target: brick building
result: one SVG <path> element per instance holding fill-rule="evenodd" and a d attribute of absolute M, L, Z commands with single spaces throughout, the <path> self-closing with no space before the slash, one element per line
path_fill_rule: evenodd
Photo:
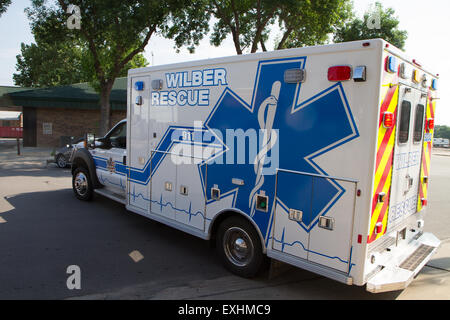
<path fill-rule="evenodd" d="M 99 133 L 100 119 L 100 113 L 99 96 L 89 84 L 84 83 L 62 86 L 39 89 L 33 89 L 25 88 L 21 90 L 17 88 L 4 94 L 0 98 L 0 110 L 23 111 L 23 140 L 24 146 L 53 147 L 58 147 L 66 143 L 68 137 L 81 137 L 88 132 Z M 127 85 L 127 78 L 117 78 L 110 97 L 111 109 L 111 125 L 126 117 Z"/>

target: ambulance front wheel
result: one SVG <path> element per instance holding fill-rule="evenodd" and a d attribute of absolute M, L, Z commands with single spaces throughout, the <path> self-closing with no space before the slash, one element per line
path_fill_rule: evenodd
<path fill-rule="evenodd" d="M 265 264 L 266 257 L 264 256 L 261 241 L 255 229 L 248 220 L 240 217 L 234 216 L 223 221 L 219 227 L 216 239 L 216 245 L 219 254 L 226 268 L 233 273 L 242 277 L 250 278 L 256 276 L 262 269 Z"/>
<path fill-rule="evenodd" d="M 83 167 L 80 167 L 75 170 L 73 174 L 72 185 L 75 195 L 79 200 L 88 201 L 92 199 L 93 193 L 93 189 L 92 184 L 89 173 L 87 169 Z"/>

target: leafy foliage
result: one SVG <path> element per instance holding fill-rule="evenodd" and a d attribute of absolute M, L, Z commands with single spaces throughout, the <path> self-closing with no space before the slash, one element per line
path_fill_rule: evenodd
<path fill-rule="evenodd" d="M 197 0 L 191 11 L 185 11 L 186 15 L 190 17 L 189 22 L 198 27 L 194 33 L 189 33 L 189 28 L 183 33 L 184 37 L 179 36 L 176 42 L 176 46 L 189 45 L 191 52 L 195 44 L 193 40 L 197 41 L 209 32 L 207 24 L 211 17 L 214 19 L 210 41 L 215 46 L 219 46 L 231 34 L 237 54 L 241 54 L 246 50 L 252 53 L 260 48 L 266 52 L 266 44 L 273 26 L 278 23 L 280 27 L 282 34 L 277 44 L 277 49 L 319 44 L 328 40 L 328 34 L 333 32 L 351 16 L 351 0 L 214 0 Z"/>
<path fill-rule="evenodd" d="M 268 0 L 212 0 L 206 5 L 206 10 L 218 20 L 214 25 L 211 37 L 211 43 L 216 46 L 220 46 L 223 40 L 231 33 L 237 53 L 242 54 L 244 49 L 249 48 L 251 53 L 256 52 L 258 48 L 258 44 L 268 38 L 269 26 L 275 23 L 278 11 L 282 3 L 287 2 L 283 0 L 276 1 Z"/>
<path fill-rule="evenodd" d="M 21 54 L 17 56 L 16 70 L 19 71 L 12 76 L 16 85 L 26 87 L 46 87 L 85 82 L 90 82 L 100 92 L 100 88 L 96 79 L 92 61 L 86 48 L 69 42 L 54 42 L 49 44 L 41 42 L 38 44 L 21 44 Z M 137 54 L 119 73 L 118 77 L 122 77 L 127 76 L 128 69 L 148 66 L 148 62 L 142 54 Z"/>
<path fill-rule="evenodd" d="M 441 138 L 450 139 L 450 128 L 449 126 L 441 125 L 437 125 L 435 126 L 434 137 L 437 138 Z"/>
<path fill-rule="evenodd" d="M 391 8 L 384 9 L 381 3 L 377 2 L 364 14 L 364 17 L 362 20 L 356 17 L 337 30 L 334 39 L 335 42 L 342 42 L 378 38 L 382 38 L 401 49 L 404 48 L 407 37 L 407 31 L 401 30 L 398 28 L 399 24 L 399 20 L 395 15 L 395 10 Z M 379 16 L 380 28 L 373 27 L 372 23 L 373 17 Z"/>
<path fill-rule="evenodd" d="M 329 39 L 329 34 L 335 33 L 352 15 L 352 3 L 347 0 L 307 0 L 299 1 L 293 0 L 288 2 L 280 8 L 279 17 L 279 23 L 283 34 L 277 45 L 277 49 L 308 46 L 326 43 Z"/>
<path fill-rule="evenodd" d="M 154 33 L 172 30 L 169 23 L 176 18 L 170 15 L 187 6 L 190 1 L 184 0 L 84 0 L 58 0 L 57 2 L 44 0 L 32 0 L 32 6 L 28 10 L 32 30 L 46 43 L 67 42 L 87 49 L 83 51 L 82 69 L 93 69 L 93 75 L 90 81 L 94 87 L 99 90 L 101 99 L 101 132 L 105 133 L 110 127 L 110 111 L 109 96 L 115 80 L 126 69 L 127 64 L 136 62 L 131 62 L 136 55 L 143 52 L 151 37 Z M 75 12 L 68 12 L 69 5 L 75 5 L 80 8 L 81 22 L 81 29 L 69 29 L 67 25 L 68 18 Z M 39 39 L 36 40 L 39 45 Z"/>
<path fill-rule="evenodd" d="M 45 44 L 43 45 L 32 44 L 28 45 L 21 43 L 21 55 L 17 55 L 17 61 L 16 68 L 18 72 L 12 76 L 16 85 L 27 87 L 41 87 L 61 85 L 67 85 L 73 83 L 88 81 L 88 78 L 84 77 L 80 63 L 81 59 L 81 49 L 76 47 L 71 48 L 63 44 L 57 43 L 53 46 Z"/>
<path fill-rule="evenodd" d="M 5 12 L 6 12 L 7 7 L 11 4 L 11 0 L 0 0 L 0 16 Z"/>

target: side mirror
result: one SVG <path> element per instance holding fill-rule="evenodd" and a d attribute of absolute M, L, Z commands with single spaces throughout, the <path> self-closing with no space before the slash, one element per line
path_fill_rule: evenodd
<path fill-rule="evenodd" d="M 85 146 L 86 148 L 90 148 L 95 149 L 95 134 L 89 133 L 87 135 L 86 133 Z"/>

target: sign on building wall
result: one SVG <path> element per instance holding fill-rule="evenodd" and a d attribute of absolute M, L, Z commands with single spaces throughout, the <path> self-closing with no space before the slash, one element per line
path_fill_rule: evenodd
<path fill-rule="evenodd" d="M 46 135 L 52 135 L 52 123 L 43 123 L 43 134 Z"/>

